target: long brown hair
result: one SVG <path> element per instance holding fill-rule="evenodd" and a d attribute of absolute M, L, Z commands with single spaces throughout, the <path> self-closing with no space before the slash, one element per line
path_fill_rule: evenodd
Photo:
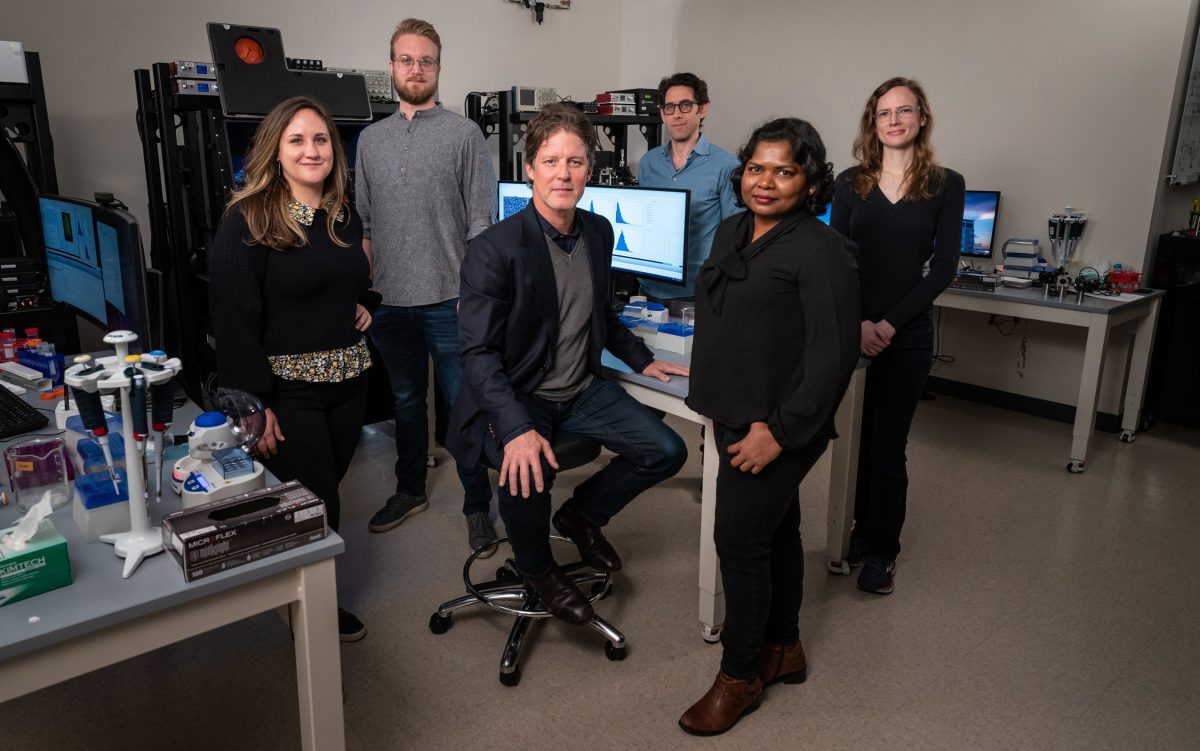
<path fill-rule="evenodd" d="M 279 145 L 286 128 L 300 111 L 307 109 L 316 112 L 322 119 L 328 131 L 332 148 L 333 166 L 324 183 L 320 207 L 328 210 L 327 228 L 330 239 L 339 246 L 348 247 L 349 243 L 342 241 L 335 232 L 335 224 L 346 200 L 349 178 L 342 140 L 330 113 L 319 101 L 306 97 L 294 97 L 279 104 L 268 114 L 256 129 L 250 150 L 245 162 L 245 187 L 233 195 L 225 210 L 226 215 L 236 206 L 240 208 L 249 229 L 247 244 L 267 246 L 278 250 L 306 245 L 307 241 L 305 230 L 286 208 L 292 198 L 291 191 L 278 162 Z"/>
<path fill-rule="evenodd" d="M 945 170 L 938 164 L 931 143 L 934 119 L 926 93 L 918 81 L 902 77 L 892 77 L 877 87 L 868 99 L 861 115 L 859 131 L 853 145 L 853 155 L 859 165 L 852 179 L 851 187 L 860 198 L 865 199 L 877 182 L 881 170 L 883 147 L 877 136 L 876 123 L 876 108 L 881 97 L 894 88 L 905 87 L 913 92 L 917 100 L 918 114 L 923 121 L 914 144 L 914 157 L 905 177 L 907 188 L 902 200 L 913 201 L 930 198 L 940 193 L 945 181 Z"/>

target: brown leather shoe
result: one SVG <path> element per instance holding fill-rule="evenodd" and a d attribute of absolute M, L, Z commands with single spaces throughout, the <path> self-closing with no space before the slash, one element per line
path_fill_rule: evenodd
<path fill-rule="evenodd" d="M 724 733 L 734 726 L 741 717 L 755 711 L 761 704 L 763 685 L 759 678 L 749 681 L 733 679 L 723 672 L 719 672 L 712 686 L 702 698 L 690 707 L 678 721 L 683 730 L 693 735 L 710 736 Z"/>
<path fill-rule="evenodd" d="M 792 684 L 802 683 L 806 680 L 807 664 L 802 645 L 799 641 L 791 646 L 763 641 L 759 653 L 759 677 L 764 687 L 777 682 Z"/>
<path fill-rule="evenodd" d="M 553 525 L 560 534 L 571 539 L 578 548 L 582 561 L 588 565 L 601 571 L 614 572 L 621 570 L 622 563 L 615 550 L 597 526 L 588 521 L 574 500 L 567 500 L 552 517 Z"/>
<path fill-rule="evenodd" d="M 588 623 L 594 616 L 594 611 L 588 599 L 555 563 L 548 574 L 538 577 L 526 577 L 537 593 L 543 606 L 554 616 L 569 623 L 578 625 Z"/>

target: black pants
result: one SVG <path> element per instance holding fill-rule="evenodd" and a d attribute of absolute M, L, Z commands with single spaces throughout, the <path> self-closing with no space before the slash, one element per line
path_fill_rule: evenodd
<path fill-rule="evenodd" d="M 285 440 L 278 442 L 278 454 L 264 462 L 267 468 L 282 481 L 298 480 L 325 501 L 329 526 L 336 531 L 340 524 L 340 499 L 338 487 L 352 460 L 360 436 L 366 405 L 367 391 L 366 374 L 337 383 L 312 383 L 275 379 L 275 393 L 269 405 L 276 417 Z"/>
<path fill-rule="evenodd" d="M 742 472 L 731 466 L 727 447 L 745 436 L 747 428 L 736 428 L 714 423 L 714 436 L 718 449 L 717 497 L 714 536 L 725 591 L 726 615 L 722 636 L 723 650 L 721 670 L 733 678 L 745 680 L 758 676 L 758 654 L 762 641 L 793 645 L 799 638 L 798 619 L 803 596 L 804 563 L 800 529 L 799 485 L 826 448 L 828 441 L 823 438 L 801 449 L 785 451 L 757 475 Z"/>
<path fill-rule="evenodd" d="M 900 551 L 900 534 L 905 519 L 908 482 L 906 449 L 908 434 L 932 364 L 932 329 L 928 335 L 904 348 L 887 348 L 867 367 L 856 487 L 854 535 L 866 542 L 865 554 L 893 560 Z"/>

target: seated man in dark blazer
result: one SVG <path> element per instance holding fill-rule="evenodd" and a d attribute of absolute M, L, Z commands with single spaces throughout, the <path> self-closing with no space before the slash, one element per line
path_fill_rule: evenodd
<path fill-rule="evenodd" d="M 619 571 L 622 563 L 600 529 L 638 494 L 678 472 L 687 458 L 683 441 L 656 416 L 601 374 L 601 352 L 606 348 L 636 371 L 668 381 L 671 374 L 688 375 L 685 367 L 653 359 L 651 351 L 619 321 L 606 296 L 614 230 L 604 217 L 576 208 L 590 174 L 597 141 L 594 127 L 580 111 L 564 105 L 549 105 L 529 122 L 526 132 L 526 169 L 534 197 L 528 207 L 471 240 L 462 265 L 458 328 L 463 384 L 453 407 L 446 444 L 461 466 L 475 466 L 483 454 L 500 472 L 499 508 L 519 567 L 553 615 L 572 623 L 587 623 L 593 615 L 589 600 L 559 569 L 550 550 L 550 492 L 557 466 L 550 439 L 559 429 L 591 436 L 618 455 L 576 490 L 554 515 L 554 528 L 575 542 L 584 562 L 600 570 Z"/>

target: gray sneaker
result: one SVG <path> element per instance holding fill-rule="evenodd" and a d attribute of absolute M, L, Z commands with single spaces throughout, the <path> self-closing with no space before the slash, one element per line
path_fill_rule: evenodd
<path fill-rule="evenodd" d="M 469 545 L 472 551 L 482 551 L 477 557 L 481 559 L 490 557 L 496 552 L 495 542 L 498 537 L 488 514 L 483 512 L 477 512 L 467 516 L 468 538 Z"/>
<path fill-rule="evenodd" d="M 371 518 L 368 524 L 368 529 L 372 532 L 384 532 L 397 526 L 410 517 L 423 511 L 428 508 L 428 499 L 426 495 L 412 496 L 397 493 L 389 498 L 384 507 Z"/>

